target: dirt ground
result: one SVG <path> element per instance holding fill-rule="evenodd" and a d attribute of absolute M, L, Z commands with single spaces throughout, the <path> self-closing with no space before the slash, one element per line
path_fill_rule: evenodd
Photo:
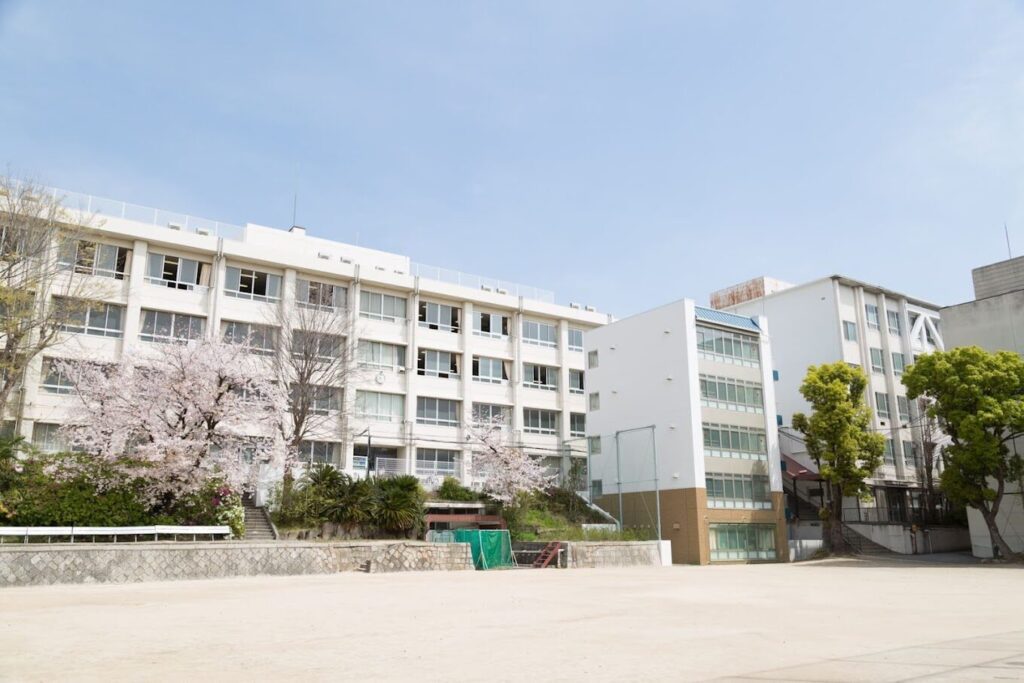
<path fill-rule="evenodd" d="M 940 679 L 953 680 L 1011 680 L 1024 678 L 1024 569 L 1004 566 L 841 560 L 801 564 L 633 569 L 466 572 L 277 577 L 167 583 L 17 588 L 0 590 L 0 681 L 133 680 L 400 680 L 465 681 L 600 680 L 701 680 L 722 677 L 815 681 Z"/>

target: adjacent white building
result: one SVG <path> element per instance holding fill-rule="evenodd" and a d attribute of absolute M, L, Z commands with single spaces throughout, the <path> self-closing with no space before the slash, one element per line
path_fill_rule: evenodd
<path fill-rule="evenodd" d="M 69 269 L 105 284 L 105 305 L 90 311 L 85 324 L 33 362 L 7 416 L 14 429 L 44 450 L 59 449 L 57 427 L 65 418 L 71 396 L 47 368 L 50 358 L 81 357 L 112 362 L 133 345 L 207 337 L 249 338 L 258 353 L 274 353 L 274 339 L 291 331 L 272 329 L 275 306 L 310 305 L 350 318 L 349 339 L 361 370 L 352 386 L 343 387 L 323 408 L 337 417 L 303 448 L 308 461 L 330 462 L 352 474 L 364 473 L 369 459 L 378 471 L 411 473 L 433 482 L 448 474 L 470 482 L 471 454 L 463 428 L 479 413 L 504 416 L 516 442 L 562 471 L 570 457 L 584 457 L 585 399 L 584 339 L 609 317 L 589 307 L 557 305 L 551 292 L 413 263 L 408 257 L 314 237 L 298 226 L 287 231 L 251 224 L 242 227 L 71 193 L 65 204 L 70 208 L 98 214 L 102 219 L 84 240 L 61 256 Z"/>
<path fill-rule="evenodd" d="M 696 306 L 692 300 L 682 300 L 614 322 L 587 335 L 588 425 L 592 499 L 628 527 L 659 528 L 663 540 L 671 540 L 673 563 L 783 560 L 788 558 L 769 338 L 766 318 L 732 314 Z"/>
<path fill-rule="evenodd" d="M 1024 257 L 1018 257 L 974 269 L 972 273 L 975 300 L 948 307 L 942 309 L 946 340 L 950 348 L 973 345 L 992 351 L 1012 351 L 1024 356 Z M 997 520 L 1001 534 L 1014 551 L 1024 551 L 1024 489 L 1019 482 L 1008 482 Z M 972 550 L 975 556 L 989 558 L 993 556 L 993 548 L 990 534 L 980 514 L 970 507 L 968 513 Z M 1024 438 L 1014 443 L 1019 452 L 1024 453 Z"/>
<path fill-rule="evenodd" d="M 766 316 L 771 323 L 772 361 L 776 371 L 775 390 L 782 452 L 805 468 L 814 468 L 799 437 L 790 427 L 793 413 L 810 411 L 799 390 L 809 366 L 842 361 L 863 369 L 869 380 L 865 398 L 875 413 L 875 428 L 887 436 L 884 463 L 869 482 L 876 494 L 873 504 L 852 499 L 843 504 L 853 509 L 843 511 L 849 521 L 904 523 L 915 519 L 915 512 L 920 506 L 923 481 L 921 417 L 914 402 L 909 401 L 900 376 L 919 354 L 944 349 L 939 307 L 920 299 L 840 275 L 834 275 L 795 286 L 770 278 L 759 278 L 712 293 L 712 307 L 748 316 Z"/>

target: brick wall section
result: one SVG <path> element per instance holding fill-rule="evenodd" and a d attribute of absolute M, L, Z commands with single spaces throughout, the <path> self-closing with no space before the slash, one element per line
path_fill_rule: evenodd
<path fill-rule="evenodd" d="M 656 541 L 642 542 L 622 542 L 609 541 L 605 542 L 569 542 L 569 568 L 587 568 L 641 566 L 661 566 L 659 545 Z"/>
<path fill-rule="evenodd" d="M 122 583 L 234 577 L 240 576 L 325 574 L 368 569 L 372 572 L 455 570 L 473 570 L 469 544 L 430 544 L 412 541 L 364 541 L 360 542 L 283 542 L 249 543 L 245 542 L 15 545 L 0 546 L 0 587 L 68 583 Z"/>

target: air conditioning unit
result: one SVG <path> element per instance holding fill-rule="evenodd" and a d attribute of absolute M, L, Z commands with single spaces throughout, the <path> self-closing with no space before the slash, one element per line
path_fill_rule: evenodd
<path fill-rule="evenodd" d="M 406 274 L 403 271 L 395 269 L 394 272 L 395 274 L 404 275 Z"/>
<path fill-rule="evenodd" d="M 572 302 L 571 301 L 569 305 L 571 309 L 574 309 L 579 310 L 582 306 L 578 303 Z"/>
<path fill-rule="evenodd" d="M 584 310 L 590 312 L 596 312 L 596 307 L 588 305 L 584 307 Z"/>
<path fill-rule="evenodd" d="M 493 291 L 492 287 L 491 287 L 487 285 L 482 285 L 480 286 L 481 290 L 490 292 Z"/>
<path fill-rule="evenodd" d="M 351 264 L 352 263 L 351 259 L 346 258 L 341 256 L 340 261 L 343 263 L 347 264 Z"/>
<path fill-rule="evenodd" d="M 195 232 L 199 235 L 206 236 L 210 236 L 211 234 L 210 230 L 203 228 L 197 228 Z"/>
<path fill-rule="evenodd" d="M 375 266 L 375 269 L 379 271 L 386 271 L 386 268 L 382 266 Z"/>
<path fill-rule="evenodd" d="M 499 294 L 506 295 L 509 293 L 508 290 L 501 288 L 497 288 L 496 291 Z"/>
<path fill-rule="evenodd" d="M 182 226 L 180 224 L 172 222 L 169 222 L 167 225 L 168 228 L 174 230 L 178 230 L 178 231 L 182 230 Z"/>
<path fill-rule="evenodd" d="M 326 260 L 330 260 L 330 254 L 325 253 L 323 252 L 319 252 L 318 254 L 318 258 Z"/>

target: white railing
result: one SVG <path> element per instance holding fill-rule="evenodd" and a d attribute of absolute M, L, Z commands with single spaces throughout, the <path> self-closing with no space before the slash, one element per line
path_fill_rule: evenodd
<path fill-rule="evenodd" d="M 170 229 L 202 235 L 208 235 L 234 240 L 242 240 L 245 228 L 237 225 L 125 202 L 56 188 L 46 188 L 46 192 L 61 200 L 64 208 L 104 217 L 125 219 Z"/>
<path fill-rule="evenodd" d="M 405 460 L 400 458 L 377 457 L 373 459 L 373 474 L 402 474 L 406 473 Z"/>
<path fill-rule="evenodd" d="M 69 538 L 73 544 L 75 538 L 88 538 L 103 537 L 112 538 L 116 543 L 118 537 L 131 537 L 136 540 L 159 540 L 160 536 L 191 536 L 194 541 L 200 536 L 221 537 L 230 537 L 232 532 L 228 526 L 185 526 L 158 525 L 152 526 L 118 527 L 86 526 L 46 527 L 0 527 L 0 543 L 5 538 L 18 538 L 27 544 L 31 538 Z"/>
<path fill-rule="evenodd" d="M 411 274 L 418 277 L 502 294 L 506 294 L 549 303 L 555 303 L 555 296 L 553 291 L 501 280 L 418 263 L 411 263 Z"/>

